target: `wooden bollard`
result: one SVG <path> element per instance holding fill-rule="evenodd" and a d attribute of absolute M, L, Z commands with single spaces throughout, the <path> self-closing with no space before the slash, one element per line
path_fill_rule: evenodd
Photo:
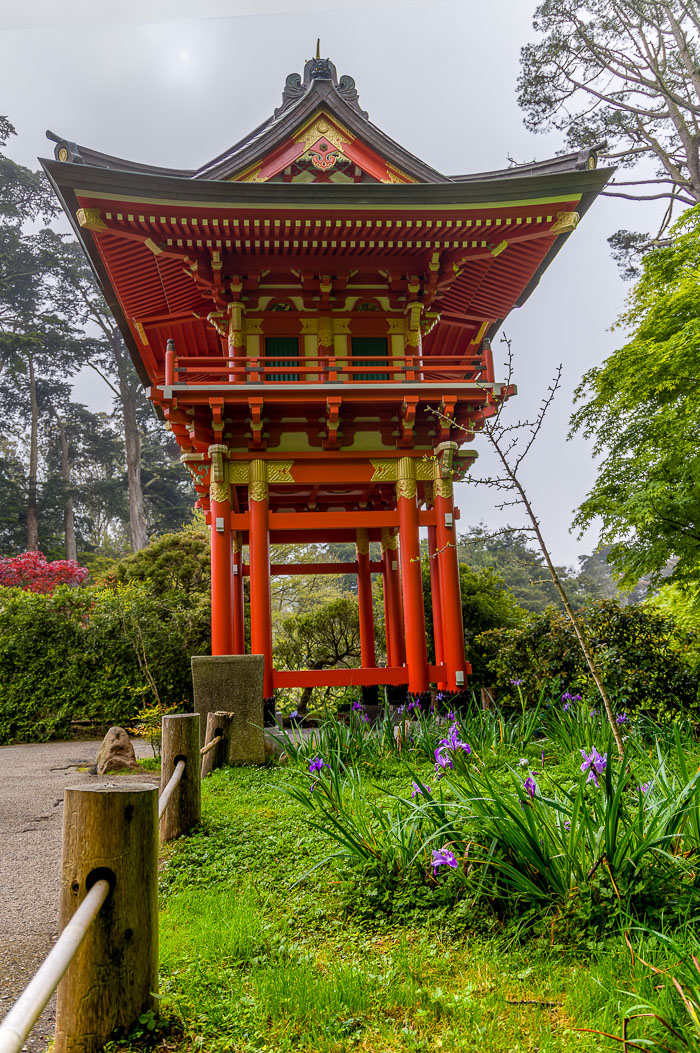
<path fill-rule="evenodd" d="M 97 1053 L 116 1028 L 131 1030 L 142 1013 L 157 1009 L 158 958 L 157 876 L 158 872 L 157 791 L 155 786 L 129 784 L 124 786 L 106 785 L 66 788 L 65 796 L 60 912 L 60 929 L 67 924 L 94 883 L 102 877 L 110 881 L 111 891 L 87 933 L 58 988 L 54 1053 Z"/>
<path fill-rule="evenodd" d="M 233 713 L 225 711 L 209 712 L 207 719 L 205 744 L 210 742 L 220 734 L 222 739 L 213 750 L 202 756 L 201 777 L 203 779 L 214 770 L 223 766 L 228 758 L 228 753 L 230 733 L 234 717 Z"/>
<path fill-rule="evenodd" d="M 172 775 L 178 760 L 185 759 L 185 769 L 160 822 L 160 836 L 163 843 L 187 833 L 201 821 L 200 745 L 199 714 L 164 715 L 162 722 L 161 777 L 161 794 Z"/>

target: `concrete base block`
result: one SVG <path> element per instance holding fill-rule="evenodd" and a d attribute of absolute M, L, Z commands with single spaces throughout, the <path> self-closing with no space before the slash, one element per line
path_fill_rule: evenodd
<path fill-rule="evenodd" d="M 229 745 L 228 763 L 232 765 L 243 764 L 265 764 L 263 721 L 263 683 L 264 659 L 262 655 L 236 655 L 232 656 L 193 656 L 191 660 L 194 695 L 194 709 L 200 716 L 200 727 L 203 738 L 209 712 L 226 711 L 234 714 Z"/>

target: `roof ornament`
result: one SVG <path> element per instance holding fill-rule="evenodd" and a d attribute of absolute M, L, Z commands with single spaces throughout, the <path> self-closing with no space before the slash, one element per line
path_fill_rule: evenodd
<path fill-rule="evenodd" d="M 57 160 L 64 162 L 68 162 L 81 164 L 84 163 L 78 147 L 76 143 L 66 140 L 50 130 L 46 130 L 46 137 L 55 143 L 54 154 Z"/>
<path fill-rule="evenodd" d="M 320 52 L 320 38 L 317 38 L 316 59 L 320 60 L 321 57 Z"/>

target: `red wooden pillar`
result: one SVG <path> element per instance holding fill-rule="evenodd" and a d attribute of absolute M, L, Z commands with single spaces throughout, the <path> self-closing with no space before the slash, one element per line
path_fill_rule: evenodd
<path fill-rule="evenodd" d="M 251 654 L 263 654 L 265 661 L 263 690 L 265 699 L 273 697 L 272 674 L 272 645 L 270 579 L 269 504 L 269 493 L 266 462 L 262 460 L 255 460 L 250 463 L 248 492 L 250 517 L 249 522 L 251 640 Z"/>
<path fill-rule="evenodd" d="M 370 564 L 370 557 L 368 531 L 364 529 L 358 529 L 356 533 L 356 554 L 359 616 L 360 628 L 361 662 L 363 668 L 374 668 L 376 664 L 376 658 L 374 636 L 374 626 Z"/>
<path fill-rule="evenodd" d="M 211 633 L 212 655 L 228 655 L 233 653 L 233 627 L 232 622 L 233 604 L 231 514 L 230 487 L 226 482 L 210 482 L 211 577 Z"/>
<path fill-rule="evenodd" d="M 427 691 L 429 684 L 419 539 L 417 493 L 414 458 L 403 457 L 398 460 L 397 473 L 397 501 L 399 517 L 399 537 L 401 560 L 401 577 L 403 589 L 403 603 L 409 691 L 416 693 Z"/>
<path fill-rule="evenodd" d="M 233 554 L 233 654 L 245 654 L 245 626 L 243 558 L 241 533 L 234 531 L 232 535 L 233 543 L 232 548 Z"/>
<path fill-rule="evenodd" d="M 437 554 L 438 547 L 436 537 L 436 527 L 428 527 L 428 546 L 433 624 L 433 634 L 436 666 L 442 665 L 444 661 L 443 630 L 442 594 L 440 578 L 440 566 Z M 444 680 L 438 680 L 438 689 L 445 686 Z"/>
<path fill-rule="evenodd" d="M 387 639 L 387 665 L 396 667 L 402 666 L 405 662 L 403 616 L 398 557 L 398 536 L 391 530 L 382 530 L 382 547 L 385 608 L 385 619 Z"/>
<path fill-rule="evenodd" d="M 459 574 L 454 513 L 453 487 L 452 478 L 441 478 L 438 465 L 434 486 L 436 521 L 436 538 L 438 553 L 440 589 L 442 601 L 443 641 L 444 656 L 447 669 L 447 687 L 451 690 L 463 690 L 466 677 L 466 663 Z"/>

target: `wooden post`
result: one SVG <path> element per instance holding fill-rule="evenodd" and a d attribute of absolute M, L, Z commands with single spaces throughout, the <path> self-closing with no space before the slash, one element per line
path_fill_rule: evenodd
<path fill-rule="evenodd" d="M 367 529 L 360 528 L 356 532 L 356 555 L 358 600 L 361 650 L 361 663 L 363 668 L 372 668 L 376 666 L 376 658 L 374 634 L 374 625 L 369 540 Z"/>
<path fill-rule="evenodd" d="M 235 714 L 225 711 L 209 712 L 207 719 L 205 745 L 221 734 L 222 739 L 213 750 L 203 756 L 201 767 L 201 778 L 203 779 L 216 769 L 224 766 L 227 762 L 231 727 Z"/>
<path fill-rule="evenodd" d="M 251 639 L 251 653 L 264 656 L 263 698 L 268 699 L 273 698 L 272 641 L 270 576 L 269 501 L 269 488 L 267 478 L 267 466 L 265 460 L 255 460 L 250 463 L 248 493 L 250 523 L 249 536 Z"/>
<path fill-rule="evenodd" d="M 231 517 L 231 488 L 225 477 L 225 460 L 226 446 L 215 444 L 208 448 L 211 459 L 210 502 L 211 617 L 211 643 L 213 655 L 225 655 L 233 653 L 234 647 L 233 612 L 233 563 Z"/>
<path fill-rule="evenodd" d="M 409 690 L 417 694 L 427 691 L 429 684 L 422 582 L 415 463 L 411 457 L 401 457 L 397 466 L 397 503 L 399 515 L 399 531 L 406 651 Z"/>
<path fill-rule="evenodd" d="M 112 891 L 90 927 L 58 988 L 54 1053 L 97 1053 L 117 1027 L 130 1031 L 142 1013 L 157 1010 L 158 958 L 157 878 L 158 871 L 157 790 L 154 786 L 129 784 L 124 786 L 104 785 L 71 787 L 65 791 L 60 912 L 60 928 L 66 926 L 96 881 L 107 878 Z"/>
<path fill-rule="evenodd" d="M 199 714 L 164 715 L 162 725 L 161 793 L 172 775 L 178 760 L 185 759 L 185 769 L 160 823 L 160 834 L 162 843 L 184 835 L 201 820 L 200 743 Z"/>

